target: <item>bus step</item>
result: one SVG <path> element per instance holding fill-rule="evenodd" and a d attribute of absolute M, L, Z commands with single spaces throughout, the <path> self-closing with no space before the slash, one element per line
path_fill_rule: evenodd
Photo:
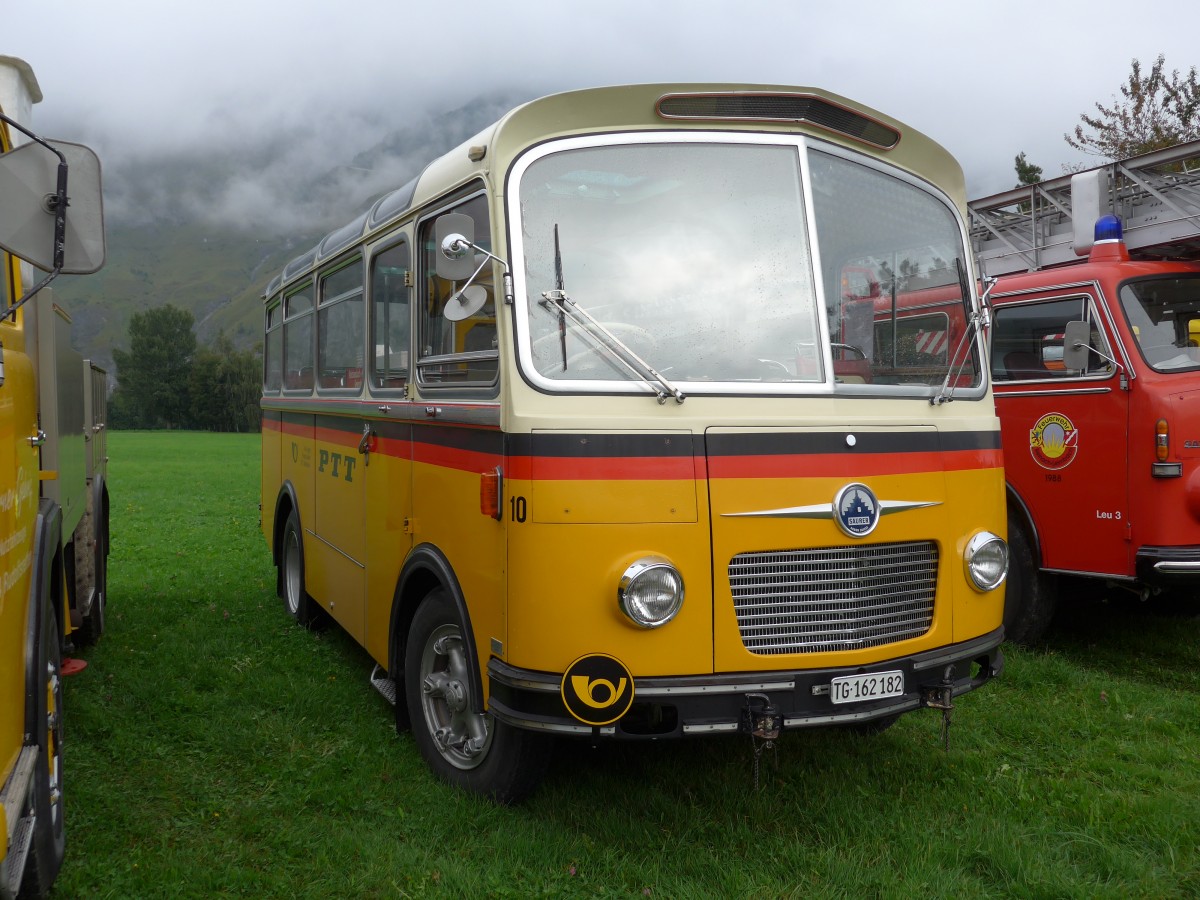
<path fill-rule="evenodd" d="M 396 684 L 394 680 L 387 676 L 386 671 L 380 666 L 376 664 L 369 678 L 371 685 L 394 707 L 397 701 L 397 693 Z"/>
<path fill-rule="evenodd" d="M 37 746 L 25 746 L 18 757 L 5 791 L 0 789 L 0 805 L 5 811 L 13 831 L 12 840 L 6 857 L 0 864 L 0 896 L 15 896 L 21 883 L 27 857 L 32 847 L 36 818 L 32 811 L 25 815 L 25 798 L 32 793 L 31 781 L 35 774 L 38 751 Z"/>

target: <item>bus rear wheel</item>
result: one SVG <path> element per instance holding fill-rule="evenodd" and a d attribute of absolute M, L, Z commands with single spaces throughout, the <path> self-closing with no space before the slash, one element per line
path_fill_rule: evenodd
<path fill-rule="evenodd" d="M 421 601 L 408 633 L 405 657 L 405 693 L 414 739 L 426 763 L 440 779 L 503 804 L 517 803 L 530 794 L 540 781 L 549 758 L 550 739 L 545 736 L 518 729 L 477 710 L 480 704 L 476 693 L 478 680 L 465 645 L 464 629 L 446 591 L 437 587 Z"/>
<path fill-rule="evenodd" d="M 1014 523 L 1010 529 L 1009 538 L 1011 569 L 1005 585 L 1004 627 L 1006 639 L 1017 644 L 1027 646 L 1035 644 L 1043 638 L 1053 617 L 1057 602 L 1055 578 L 1041 570 L 1034 556 L 1031 542 L 1024 527 Z"/>

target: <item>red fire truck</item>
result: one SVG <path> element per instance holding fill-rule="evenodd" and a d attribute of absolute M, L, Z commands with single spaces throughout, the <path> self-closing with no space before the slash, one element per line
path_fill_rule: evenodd
<path fill-rule="evenodd" d="M 1004 620 L 1009 639 L 1028 643 L 1040 639 L 1053 617 L 1061 575 L 1084 576 L 1149 597 L 1165 589 L 1200 586 L 1200 261 L 1200 142 L 1195 142 L 971 202 L 973 244 L 985 276 L 992 280 L 991 364 L 1005 459 L 1011 555 Z"/>

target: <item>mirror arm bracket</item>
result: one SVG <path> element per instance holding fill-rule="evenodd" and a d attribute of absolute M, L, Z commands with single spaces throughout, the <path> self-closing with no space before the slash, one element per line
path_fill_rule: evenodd
<path fill-rule="evenodd" d="M 513 283 L 510 268 L 507 262 L 484 248 L 469 240 L 461 234 L 454 233 L 448 235 L 443 239 L 440 250 L 445 257 L 452 259 L 465 252 L 469 249 L 482 253 L 486 257 L 464 283 L 464 288 L 474 282 L 489 259 L 496 261 L 503 267 L 504 297 L 506 304 L 511 306 L 514 302 Z"/>

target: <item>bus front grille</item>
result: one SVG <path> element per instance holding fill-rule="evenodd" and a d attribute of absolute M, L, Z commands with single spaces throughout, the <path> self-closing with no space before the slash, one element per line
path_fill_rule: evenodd
<path fill-rule="evenodd" d="M 926 634 L 932 624 L 938 567 L 937 547 L 933 542 L 923 541 L 748 553 L 733 557 L 728 570 L 734 606 L 743 643 L 752 653 L 768 655 L 838 651 L 881 646 Z"/>

